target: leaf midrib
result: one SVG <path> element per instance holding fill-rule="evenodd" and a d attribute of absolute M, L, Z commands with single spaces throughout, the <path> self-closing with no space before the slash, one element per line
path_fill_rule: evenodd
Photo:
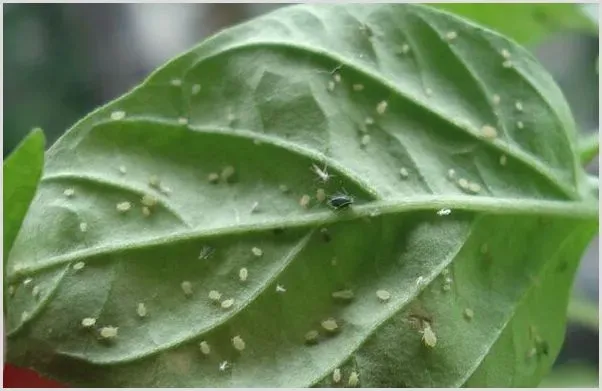
<path fill-rule="evenodd" d="M 278 228 L 313 228 L 342 221 L 357 220 L 380 216 L 400 214 L 418 211 L 437 210 L 445 208 L 451 209 L 453 214 L 459 211 L 471 213 L 482 213 L 494 215 L 540 215 L 597 221 L 598 217 L 598 205 L 593 203 L 579 202 L 548 201 L 533 199 L 498 198 L 471 196 L 449 196 L 436 195 L 432 196 L 418 196 L 375 202 L 369 204 L 354 206 L 351 210 L 318 212 L 286 219 L 278 218 L 270 218 L 258 223 L 243 224 L 209 229 L 198 229 L 137 241 L 131 241 L 123 245 L 115 246 L 110 245 L 76 251 L 66 254 L 49 258 L 43 263 L 28 265 L 22 264 L 7 277 L 9 284 L 25 276 L 36 273 L 46 269 L 89 257 L 94 257 L 118 251 L 131 251 L 150 248 L 163 245 L 221 236 L 268 231 Z"/>

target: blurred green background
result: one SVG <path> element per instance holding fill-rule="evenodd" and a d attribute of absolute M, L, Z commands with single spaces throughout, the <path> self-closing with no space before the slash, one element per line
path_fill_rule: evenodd
<path fill-rule="evenodd" d="M 4 124 L 3 151 L 5 158 L 32 127 L 41 126 L 51 144 L 79 119 L 97 107 L 121 95 L 139 83 L 153 70 L 175 55 L 188 49 L 216 31 L 285 5 L 281 4 L 3 4 L 4 30 Z M 598 47 L 598 4 L 437 4 L 435 5 L 478 21 L 506 34 L 528 47 L 555 78 L 569 102 L 581 132 L 598 132 L 599 90 L 597 69 Z M 585 253 L 574 287 L 574 296 L 568 312 L 569 324 L 563 349 L 552 372 L 542 383 L 541 387 L 597 387 L 599 355 L 598 326 L 598 236 Z M 598 158 L 587 167 L 591 173 L 598 175 Z"/>

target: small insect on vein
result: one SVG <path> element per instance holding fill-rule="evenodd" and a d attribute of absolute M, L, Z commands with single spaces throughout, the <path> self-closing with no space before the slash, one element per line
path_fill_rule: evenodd
<path fill-rule="evenodd" d="M 319 180 L 325 183 L 333 177 L 327 171 L 327 167 L 325 164 L 324 169 L 320 169 L 316 164 L 312 164 L 311 170 L 318 176 Z"/>
<path fill-rule="evenodd" d="M 333 196 L 332 196 L 328 199 L 328 203 L 332 208 L 336 210 L 343 209 L 350 207 L 354 202 L 354 198 L 348 195 L 344 194 L 337 194 Z"/>

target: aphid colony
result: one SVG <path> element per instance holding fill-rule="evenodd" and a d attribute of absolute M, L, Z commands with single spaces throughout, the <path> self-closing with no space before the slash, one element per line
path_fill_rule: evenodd
<path fill-rule="evenodd" d="M 320 321 L 320 330 L 309 330 L 304 337 L 305 343 L 311 345 L 319 343 L 321 333 L 331 336 L 341 332 L 341 322 L 332 317 Z M 333 195 L 327 195 L 324 188 L 317 188 L 315 195 L 316 200 L 322 204 L 325 200 L 332 209 L 337 210 L 348 208 L 354 203 L 354 198 L 347 194 L 338 193 Z M 430 321 L 421 320 L 419 332 L 424 345 L 429 348 L 434 348 L 437 343 L 437 337 Z M 219 172 L 212 172 L 207 177 L 208 182 L 214 184 L 219 182 L 232 183 L 237 172 L 233 166 L 226 166 Z M 454 180 L 460 188 L 470 193 L 478 193 L 481 189 L 480 185 L 465 178 L 456 178 L 456 172 L 451 168 L 448 172 L 449 179 Z M 216 290 L 209 290 L 207 298 L 223 309 L 234 307 L 235 299 L 231 297 L 223 299 L 223 294 Z M 326 164 L 322 167 L 312 163 L 310 168 L 322 185 L 327 184 L 334 176 L 329 173 Z M 141 198 L 142 213 L 149 217 L 159 201 L 148 193 Z M 119 327 L 109 325 L 98 328 L 98 337 L 104 340 L 115 340 L 118 336 Z M 332 299 L 336 301 L 350 302 L 356 298 L 354 292 L 350 288 L 332 292 Z M 485 123 L 480 129 L 482 138 L 494 141 L 498 136 L 497 128 Z M 247 346 L 245 341 L 239 334 L 230 339 L 231 347 L 242 353 Z M 392 294 L 383 288 L 375 291 L 376 299 L 384 305 L 392 300 Z M 329 81 L 327 88 L 329 92 L 334 92 L 337 86 L 343 82 L 340 72 L 333 72 L 333 79 Z M 191 281 L 181 281 L 180 287 L 184 296 L 190 298 L 195 293 Z M 374 108 L 377 117 L 386 115 L 389 105 L 387 100 L 380 100 Z M 157 176 L 151 176 L 148 185 L 166 194 L 171 190 L 162 186 Z M 127 214 L 132 208 L 132 203 L 128 201 L 120 201 L 115 206 L 118 213 Z M 348 387 L 357 387 L 360 381 L 359 374 L 356 370 L 350 372 L 347 383 Z M 92 329 L 97 325 L 97 318 L 88 317 L 81 320 L 81 326 L 86 329 Z M 145 303 L 139 302 L 135 311 L 139 318 L 146 318 L 149 313 Z M 210 355 L 213 351 L 208 341 L 204 340 L 199 343 L 199 350 L 204 355 Z M 249 279 L 249 270 L 245 267 L 238 269 L 238 279 L 242 284 Z M 198 259 L 208 259 L 213 253 L 214 249 L 205 245 L 201 251 Z M 311 196 L 305 193 L 299 200 L 299 205 L 307 209 L 311 202 Z M 336 384 L 342 381 L 341 368 L 335 368 L 332 374 L 332 381 Z M 501 52 L 504 59 L 503 67 L 508 68 L 512 66 L 509 52 L 505 49 Z M 118 121 L 124 119 L 127 114 L 123 111 L 113 111 L 110 115 L 111 119 Z M 365 149 L 371 142 L 371 136 L 364 133 L 360 140 L 360 146 Z M 443 273 L 445 280 L 444 291 L 449 291 L 452 281 L 446 268 Z M 473 309 L 467 308 L 462 312 L 464 317 L 468 322 L 474 318 Z M 250 251 L 255 258 L 263 257 L 263 249 L 253 246 Z M 457 40 L 458 34 L 454 31 L 448 31 L 444 37 L 449 41 Z M 406 179 L 411 175 L 406 167 L 400 167 L 399 174 L 402 179 Z M 75 272 L 81 271 L 85 267 L 85 263 L 80 261 L 71 266 Z M 64 197 L 71 198 L 75 197 L 75 188 L 64 189 Z M 352 85 L 352 91 L 361 92 L 366 88 L 363 84 L 356 83 Z M 200 84 L 194 84 L 190 90 L 192 95 L 200 94 L 201 89 Z M 452 212 L 449 208 L 443 208 L 436 212 L 440 216 L 447 216 Z M 222 361 L 219 366 L 220 371 L 226 371 L 231 365 L 228 361 Z M 515 109 L 521 113 L 524 109 L 522 102 L 517 100 L 514 104 Z M 401 47 L 401 54 L 408 54 L 412 48 L 404 43 Z M 366 126 L 374 125 L 375 119 L 369 116 L 363 121 Z M 32 290 L 34 297 L 39 297 L 41 291 L 39 286 L 34 286 Z M 507 155 L 500 155 L 499 164 L 503 166 L 507 164 Z M 494 105 L 500 104 L 501 98 L 496 93 L 492 99 Z M 170 84 L 177 87 L 182 85 L 181 79 L 173 79 Z M 279 188 L 282 193 L 289 193 L 290 189 L 282 183 Z M 126 166 L 120 166 L 117 171 L 122 175 L 127 175 Z M 286 289 L 278 283 L 275 290 L 282 295 Z M 86 232 L 88 228 L 87 223 L 83 222 L 79 226 L 81 232 Z M 188 122 L 188 118 L 180 117 L 178 123 L 185 126 Z M 370 27 L 363 25 L 367 35 L 372 36 Z M 256 211 L 259 205 L 256 201 L 251 208 L 251 213 Z M 516 125 L 520 130 L 525 125 L 519 120 Z M 29 313 L 23 311 L 23 321 L 29 317 Z M 9 293 L 14 295 L 14 286 L 9 286 Z M 426 87 L 426 95 L 432 95 L 432 90 Z M 29 286 L 33 280 L 26 279 L 24 285 Z M 418 277 L 417 286 L 422 283 L 422 277 Z M 230 123 L 235 118 L 231 114 Z"/>

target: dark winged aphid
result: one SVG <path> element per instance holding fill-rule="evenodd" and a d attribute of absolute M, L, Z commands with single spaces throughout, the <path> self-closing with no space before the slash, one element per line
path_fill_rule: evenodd
<path fill-rule="evenodd" d="M 329 197 L 328 202 L 328 203 L 332 208 L 336 210 L 343 209 L 350 207 L 353 203 L 354 201 L 353 197 L 350 196 L 345 194 L 339 194 Z"/>

